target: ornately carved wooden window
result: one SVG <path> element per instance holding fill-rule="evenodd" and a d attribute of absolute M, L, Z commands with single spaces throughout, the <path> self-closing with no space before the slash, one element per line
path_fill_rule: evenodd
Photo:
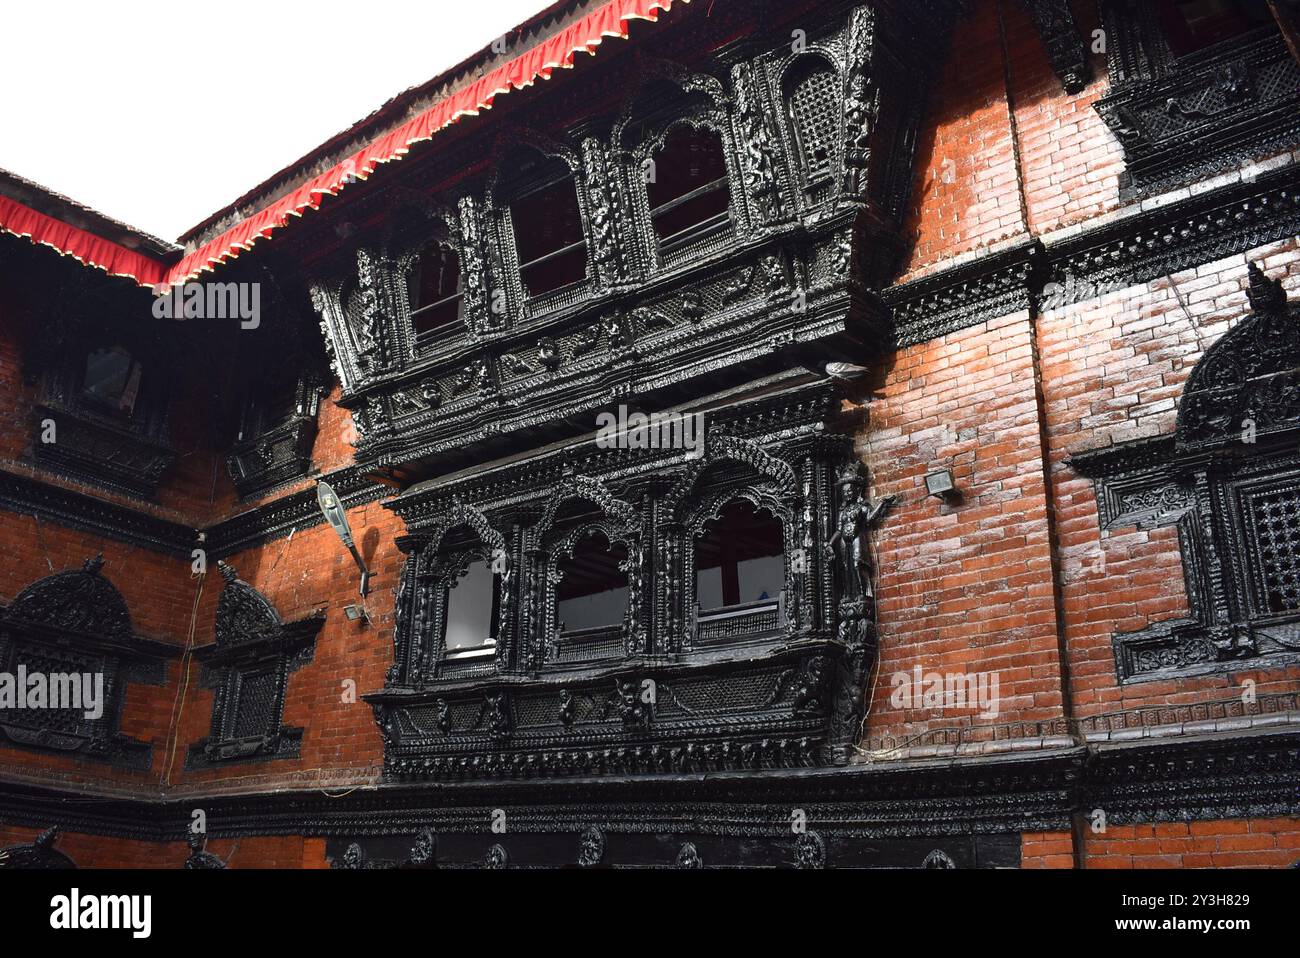
<path fill-rule="evenodd" d="M 420 251 L 408 274 L 407 287 L 411 325 L 417 351 L 436 345 L 463 330 L 462 306 L 463 302 L 461 260 L 452 242 L 446 238 L 436 238 L 427 242 Z"/>
<path fill-rule="evenodd" d="M 139 343 L 109 337 L 101 330 L 68 344 L 45 371 L 33 452 L 40 464 L 84 481 L 141 496 L 150 496 L 175 454 L 167 445 L 165 367 L 142 333 Z M 53 422 L 54 434 L 48 434 L 48 424 Z"/>
<path fill-rule="evenodd" d="M 414 682 L 439 675 L 476 674 L 495 670 L 503 627 L 509 613 L 504 588 L 508 562 L 502 538 L 485 524 L 483 529 L 491 533 L 492 541 L 485 541 L 484 534 L 471 525 L 464 523 L 452 526 L 416 557 L 415 602 L 417 613 L 403 641 L 407 644 L 408 674 Z"/>
<path fill-rule="evenodd" d="M 629 601 L 627 570 L 629 551 L 625 542 L 610 542 L 608 534 L 597 526 L 583 526 L 567 539 L 572 543 L 559 546 L 561 550 L 555 561 L 554 642 L 547 661 L 557 664 L 622 657 L 625 647 L 624 634 Z"/>
<path fill-rule="evenodd" d="M 749 501 L 739 498 L 728 503 L 715 518 L 705 523 L 694 543 L 696 643 L 707 644 L 739 637 L 767 634 L 778 631 L 784 626 L 782 608 L 786 572 L 784 534 L 781 522 L 765 509 L 757 508 Z"/>
<path fill-rule="evenodd" d="M 282 727 L 289 675 L 310 660 L 324 616 L 316 613 L 286 624 L 265 596 L 238 578 L 234 569 L 223 562 L 218 565 L 225 584 L 218 605 L 215 624 L 215 642 L 195 652 L 202 667 L 202 684 L 214 690 L 211 725 L 208 737 L 192 745 L 186 763 L 190 767 L 260 759 L 292 758 L 298 756 L 303 729 Z"/>
<path fill-rule="evenodd" d="M 1300 67 L 1290 53 L 1267 4 L 1248 0 L 1112 0 L 1101 5 L 1111 89 L 1095 106 L 1125 150 L 1130 180 L 1124 188 L 1162 189 L 1267 154 L 1300 140 Z"/>
<path fill-rule="evenodd" d="M 249 383 L 242 408 L 236 440 L 227 459 L 227 467 L 241 497 L 246 499 L 265 493 L 274 487 L 305 475 L 311 466 L 311 451 L 317 432 L 317 417 L 321 388 L 309 375 L 273 362 Z"/>
<path fill-rule="evenodd" d="M 712 130 L 679 125 L 670 130 L 662 145 L 652 153 L 654 177 L 647 185 L 647 196 L 651 221 L 662 252 L 669 253 L 693 241 L 726 227 L 730 217 L 730 198 L 726 165 L 721 137 Z"/>
<path fill-rule="evenodd" d="M 0 690 L 0 743 L 107 761 L 130 768 L 143 769 L 150 767 L 151 745 L 122 735 L 120 725 L 127 681 L 162 685 L 166 675 L 165 664 L 173 648 L 135 635 L 124 598 L 101 572 L 103 559 L 101 555 L 87 561 L 81 569 L 56 573 L 27 586 L 8 607 L 0 608 L 0 670 L 11 684 Z M 9 698 L 17 692 L 24 694 L 23 708 Z"/>
<path fill-rule="evenodd" d="M 535 150 L 524 149 L 512 164 L 511 175 L 498 186 L 498 192 L 508 204 L 521 282 L 526 296 L 538 296 L 583 281 L 587 270 L 587 248 L 575 182 L 572 172 L 562 159 L 543 156 Z"/>
<path fill-rule="evenodd" d="M 820 56 L 809 55 L 796 62 L 787 74 L 783 85 L 787 112 L 802 159 L 801 167 L 805 185 L 815 185 L 832 174 L 837 144 L 841 137 L 841 117 L 843 109 L 842 85 L 837 71 Z"/>

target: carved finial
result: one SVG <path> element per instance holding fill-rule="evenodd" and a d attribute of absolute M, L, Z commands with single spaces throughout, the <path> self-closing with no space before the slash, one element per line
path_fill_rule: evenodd
<path fill-rule="evenodd" d="M 232 583 L 238 580 L 238 576 L 237 571 L 223 560 L 218 560 L 218 569 L 224 580 L 228 583 Z"/>
<path fill-rule="evenodd" d="M 98 575 L 100 572 L 104 563 L 104 558 L 102 552 L 95 556 L 86 560 L 83 564 L 83 571 L 93 575 Z"/>
<path fill-rule="evenodd" d="M 1288 300 L 1279 280 L 1269 278 L 1254 262 L 1248 264 L 1249 281 L 1247 291 L 1248 299 L 1253 310 L 1258 313 L 1281 312 L 1285 307 Z"/>

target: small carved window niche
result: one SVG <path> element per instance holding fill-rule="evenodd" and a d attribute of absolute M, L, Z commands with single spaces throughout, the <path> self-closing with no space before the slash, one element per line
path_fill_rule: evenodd
<path fill-rule="evenodd" d="M 311 467 L 311 454 L 317 431 L 317 416 L 322 388 L 310 375 L 302 375 L 289 379 L 265 379 L 250 386 L 243 405 L 236 441 L 227 460 L 227 466 L 241 499 L 253 498 L 307 474 Z"/>
<path fill-rule="evenodd" d="M 804 189 L 814 194 L 833 185 L 833 179 L 838 156 L 838 145 L 842 140 L 842 82 L 838 70 L 821 55 L 809 54 L 794 61 L 784 76 L 782 83 L 786 111 L 801 160 L 800 167 Z"/>
<path fill-rule="evenodd" d="M 1071 466 L 1095 480 L 1102 528 L 1177 526 L 1190 615 L 1112 637 L 1120 680 L 1139 681 L 1300 661 L 1300 308 L 1288 303 L 1280 285 L 1250 264 L 1248 297 L 1253 312 L 1207 350 L 1186 382 L 1174 436 L 1130 442 L 1073 456 Z"/>
<path fill-rule="evenodd" d="M 60 355 L 51 361 L 44 372 L 32 452 L 37 463 L 72 478 L 139 497 L 149 498 L 176 455 L 167 442 L 165 366 L 145 343 L 130 343 L 103 332 L 66 344 Z"/>
<path fill-rule="evenodd" d="M 222 561 L 218 566 L 225 583 L 217 608 L 214 643 L 195 651 L 202 668 L 201 685 L 215 690 L 210 735 L 191 746 L 186 766 L 201 767 L 243 761 L 291 758 L 298 756 L 303 729 L 281 726 L 289 674 L 311 660 L 317 636 L 324 622 L 323 612 L 285 624 L 267 598 L 241 580 L 233 568 Z"/>
<path fill-rule="evenodd" d="M 1292 56 L 1266 4 L 1232 0 L 1106 0 L 1102 5 L 1111 91 L 1094 105 L 1123 147 L 1127 161 L 1126 192 L 1151 192 L 1209 175 L 1300 141 L 1300 67 Z"/>
<path fill-rule="evenodd" d="M 163 685 L 168 660 L 179 654 L 174 647 L 135 635 L 125 599 L 102 573 L 103 557 L 96 556 L 79 569 L 56 573 L 31 584 L 0 612 L 0 671 L 14 678 L 12 687 L 0 690 L 0 741 L 21 747 L 103 760 L 128 769 L 148 769 L 151 763 L 151 746 L 119 732 L 127 682 Z M 23 704 L 8 700 L 11 695 L 23 695 Z"/>

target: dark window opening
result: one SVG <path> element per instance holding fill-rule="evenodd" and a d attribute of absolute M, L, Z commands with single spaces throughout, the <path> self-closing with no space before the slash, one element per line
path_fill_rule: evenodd
<path fill-rule="evenodd" d="M 115 346 L 93 351 L 87 357 L 84 370 L 82 389 L 82 395 L 93 404 L 108 412 L 128 418 L 133 415 L 139 396 L 142 372 L 142 367 L 125 349 Z"/>
<path fill-rule="evenodd" d="M 1257 0 L 1159 0 L 1159 15 L 1171 52 L 1177 57 L 1193 53 L 1215 44 L 1241 35 L 1264 25 L 1274 22 L 1266 4 Z"/>
<path fill-rule="evenodd" d="M 602 534 L 594 532 L 575 545 L 572 557 L 563 557 L 556 565 L 562 577 L 556 588 L 557 624 L 562 631 L 571 632 L 622 625 L 628 600 L 627 575 L 618 567 L 628 559 L 627 549 L 620 545 L 608 543 Z"/>
<path fill-rule="evenodd" d="M 432 241 L 423 249 L 408 278 L 408 294 L 411 313 L 411 322 L 417 346 L 425 345 L 458 328 L 461 315 L 462 290 L 460 259 L 454 248 L 444 241 Z"/>
<path fill-rule="evenodd" d="M 522 284 L 529 296 L 537 296 L 583 280 L 586 276 L 587 256 L 583 226 L 574 179 L 566 167 L 562 176 L 532 187 L 515 198 L 509 205 Z"/>
<path fill-rule="evenodd" d="M 737 500 L 726 506 L 718 518 L 707 525 L 704 534 L 696 541 L 696 604 L 706 610 L 777 599 L 784 586 L 785 569 L 783 528 L 780 521 L 764 511 L 758 511 L 746 500 Z"/>
<path fill-rule="evenodd" d="M 652 223 L 663 249 L 677 245 L 699 234 L 720 226 L 728 221 L 730 200 L 726 168 L 721 139 L 715 132 L 679 127 L 670 133 L 665 143 L 653 156 L 653 165 L 648 171 L 647 195 Z"/>
<path fill-rule="evenodd" d="M 250 396 L 246 408 L 245 417 L 238 436 L 238 441 L 250 439 L 268 432 L 302 411 L 298 398 L 298 384 L 295 380 L 272 382 L 256 387 Z"/>
<path fill-rule="evenodd" d="M 500 575 L 495 575 L 488 560 L 478 560 L 470 563 L 467 572 L 449 586 L 446 592 L 444 642 L 447 653 L 459 653 L 476 652 L 494 647 L 498 636 L 498 624 L 501 598 L 500 587 Z"/>

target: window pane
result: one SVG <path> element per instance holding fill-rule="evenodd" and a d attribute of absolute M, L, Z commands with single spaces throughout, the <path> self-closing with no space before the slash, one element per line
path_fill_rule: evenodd
<path fill-rule="evenodd" d="M 118 346 L 91 352 L 86 360 L 83 390 L 88 398 L 116 410 L 130 412 L 134 405 L 139 386 L 139 368 L 127 351 Z"/>
<path fill-rule="evenodd" d="M 702 610 L 765 600 L 775 600 L 784 586 L 785 567 L 783 533 L 780 522 L 765 512 L 757 512 L 747 501 L 736 501 L 727 506 L 718 519 L 707 527 L 705 534 L 696 542 L 696 602 Z"/>
<path fill-rule="evenodd" d="M 467 573 L 449 589 L 447 605 L 446 651 L 454 651 L 478 648 L 491 644 L 493 637 L 493 613 L 496 581 L 487 562 L 479 561 L 471 564 Z"/>
<path fill-rule="evenodd" d="M 627 557 L 626 550 L 618 546 L 609 546 L 602 536 L 590 536 L 575 548 L 573 557 L 562 560 L 558 566 L 563 578 L 557 586 L 557 617 L 560 625 L 566 631 L 621 625 L 626 611 L 628 594 L 626 575 L 618 567 Z"/>
<path fill-rule="evenodd" d="M 445 243 L 434 241 L 424 248 L 409 277 L 408 289 L 414 329 L 418 337 L 454 324 L 459 318 L 460 301 L 457 297 L 461 290 L 461 275 L 459 258 L 455 250 Z"/>

